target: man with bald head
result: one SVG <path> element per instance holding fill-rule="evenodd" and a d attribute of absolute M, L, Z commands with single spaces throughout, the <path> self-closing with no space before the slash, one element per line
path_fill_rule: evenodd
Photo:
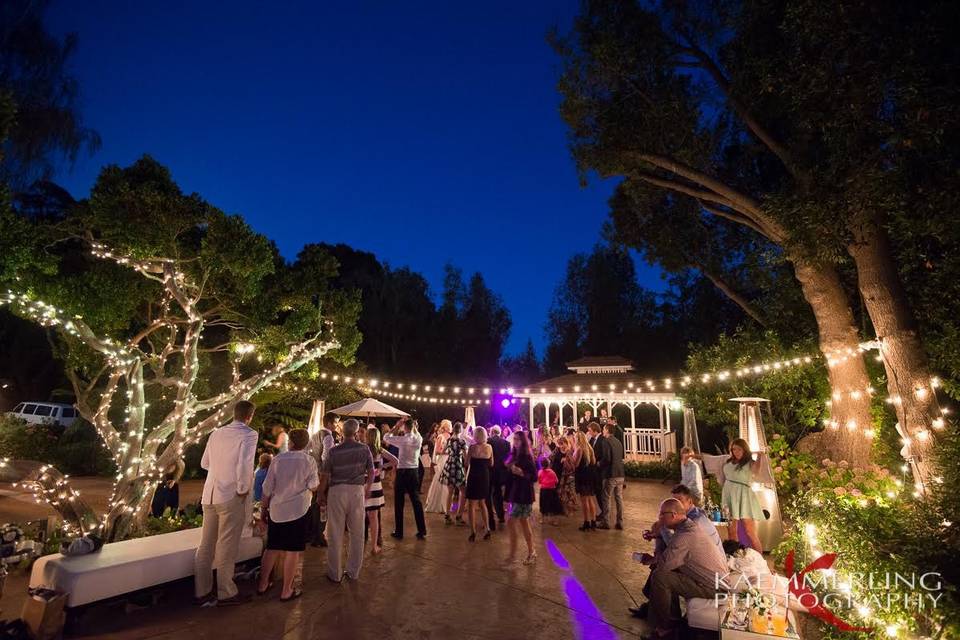
<path fill-rule="evenodd" d="M 654 629 L 649 637 L 658 640 L 674 635 L 681 617 L 679 597 L 711 598 L 715 596 L 717 575 L 724 576 L 727 572 L 726 558 L 722 551 L 699 525 L 687 517 L 687 510 L 677 498 L 669 498 L 661 503 L 658 516 L 659 527 L 673 530 L 673 535 L 657 555 L 656 564 L 650 575 L 650 616 Z"/>

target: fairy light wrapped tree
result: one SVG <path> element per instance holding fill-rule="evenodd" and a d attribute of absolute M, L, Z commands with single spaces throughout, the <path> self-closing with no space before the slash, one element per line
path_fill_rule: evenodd
<path fill-rule="evenodd" d="M 147 157 L 127 168 L 106 167 L 88 199 L 56 221 L 34 221 L 25 238 L 35 240 L 38 258 L 31 264 L 21 264 L 0 297 L 0 306 L 45 327 L 74 391 L 78 411 L 93 427 L 118 468 L 106 513 L 94 514 L 66 477 L 46 463 L 24 472 L 22 482 L 60 513 L 68 527 L 85 532 L 96 531 L 108 540 L 120 539 L 146 518 L 154 491 L 165 469 L 216 427 L 228 421 L 233 403 L 251 397 L 290 372 L 309 376 L 323 355 L 346 365 L 351 362 L 360 338 L 355 326 L 359 308 L 356 295 L 329 286 L 339 266 L 332 257 L 316 256 L 287 263 L 268 239 L 250 229 L 239 216 L 226 215 L 193 195 L 183 195 L 163 167 Z"/>

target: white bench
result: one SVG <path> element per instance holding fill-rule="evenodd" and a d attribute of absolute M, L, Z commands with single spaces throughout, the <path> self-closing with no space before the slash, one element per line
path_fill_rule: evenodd
<path fill-rule="evenodd" d="M 719 631 L 719 611 L 716 599 L 694 598 L 686 598 L 685 603 L 685 610 L 688 626 L 693 628 L 711 631 Z M 779 606 L 786 604 L 784 595 L 787 589 L 788 580 L 785 576 L 762 576 L 773 589 L 771 593 L 775 598 Z M 788 615 L 795 630 L 797 623 L 795 617 L 795 611 L 807 611 L 795 598 L 791 598 L 789 603 L 790 611 Z M 731 579 L 732 583 L 736 583 L 736 579 Z"/>
<path fill-rule="evenodd" d="M 200 542 L 201 528 L 187 530 L 106 544 L 97 552 L 80 556 L 68 557 L 61 554 L 53 554 L 39 558 L 34 563 L 29 584 L 31 588 L 41 586 L 68 593 L 67 607 L 76 607 L 192 576 L 194 572 L 194 556 Z M 237 563 L 260 557 L 264 544 L 260 537 L 241 537 Z"/>

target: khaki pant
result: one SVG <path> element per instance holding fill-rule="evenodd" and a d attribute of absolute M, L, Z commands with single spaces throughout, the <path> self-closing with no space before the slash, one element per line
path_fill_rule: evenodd
<path fill-rule="evenodd" d="M 203 519 L 201 541 L 195 556 L 195 595 L 201 598 L 212 591 L 213 569 L 217 569 L 217 599 L 229 599 L 239 592 L 233 579 L 242 531 L 244 527 L 247 508 L 248 496 L 237 496 L 226 503 L 202 505 Z"/>
<path fill-rule="evenodd" d="M 332 580 L 340 581 L 343 575 L 341 556 L 345 525 L 350 534 L 346 573 L 352 579 L 358 579 L 362 564 L 364 549 L 365 485 L 338 484 L 330 487 L 327 500 L 327 525 L 326 530 L 328 542 L 328 575 Z"/>
<path fill-rule="evenodd" d="M 623 520 L 623 500 L 622 498 L 625 478 L 621 477 L 616 478 L 610 478 L 603 480 L 601 509 L 603 515 L 601 519 L 607 526 L 610 526 L 610 502 L 612 496 L 615 500 L 616 512 L 616 524 L 622 524 Z"/>
<path fill-rule="evenodd" d="M 679 598 L 714 598 L 716 591 L 713 585 L 701 585 L 688 576 L 677 571 L 665 571 L 655 568 L 651 573 L 648 581 L 649 587 L 650 621 L 657 629 L 672 629 L 678 625 L 681 618 Z"/>

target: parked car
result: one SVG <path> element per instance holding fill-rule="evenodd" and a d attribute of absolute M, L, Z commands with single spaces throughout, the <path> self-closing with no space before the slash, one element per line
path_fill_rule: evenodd
<path fill-rule="evenodd" d="M 38 424 L 52 424 L 67 427 L 71 426 L 78 418 L 77 410 L 72 405 L 59 403 L 37 402 L 26 402 L 19 404 L 6 414 L 21 419 L 29 423 Z"/>

